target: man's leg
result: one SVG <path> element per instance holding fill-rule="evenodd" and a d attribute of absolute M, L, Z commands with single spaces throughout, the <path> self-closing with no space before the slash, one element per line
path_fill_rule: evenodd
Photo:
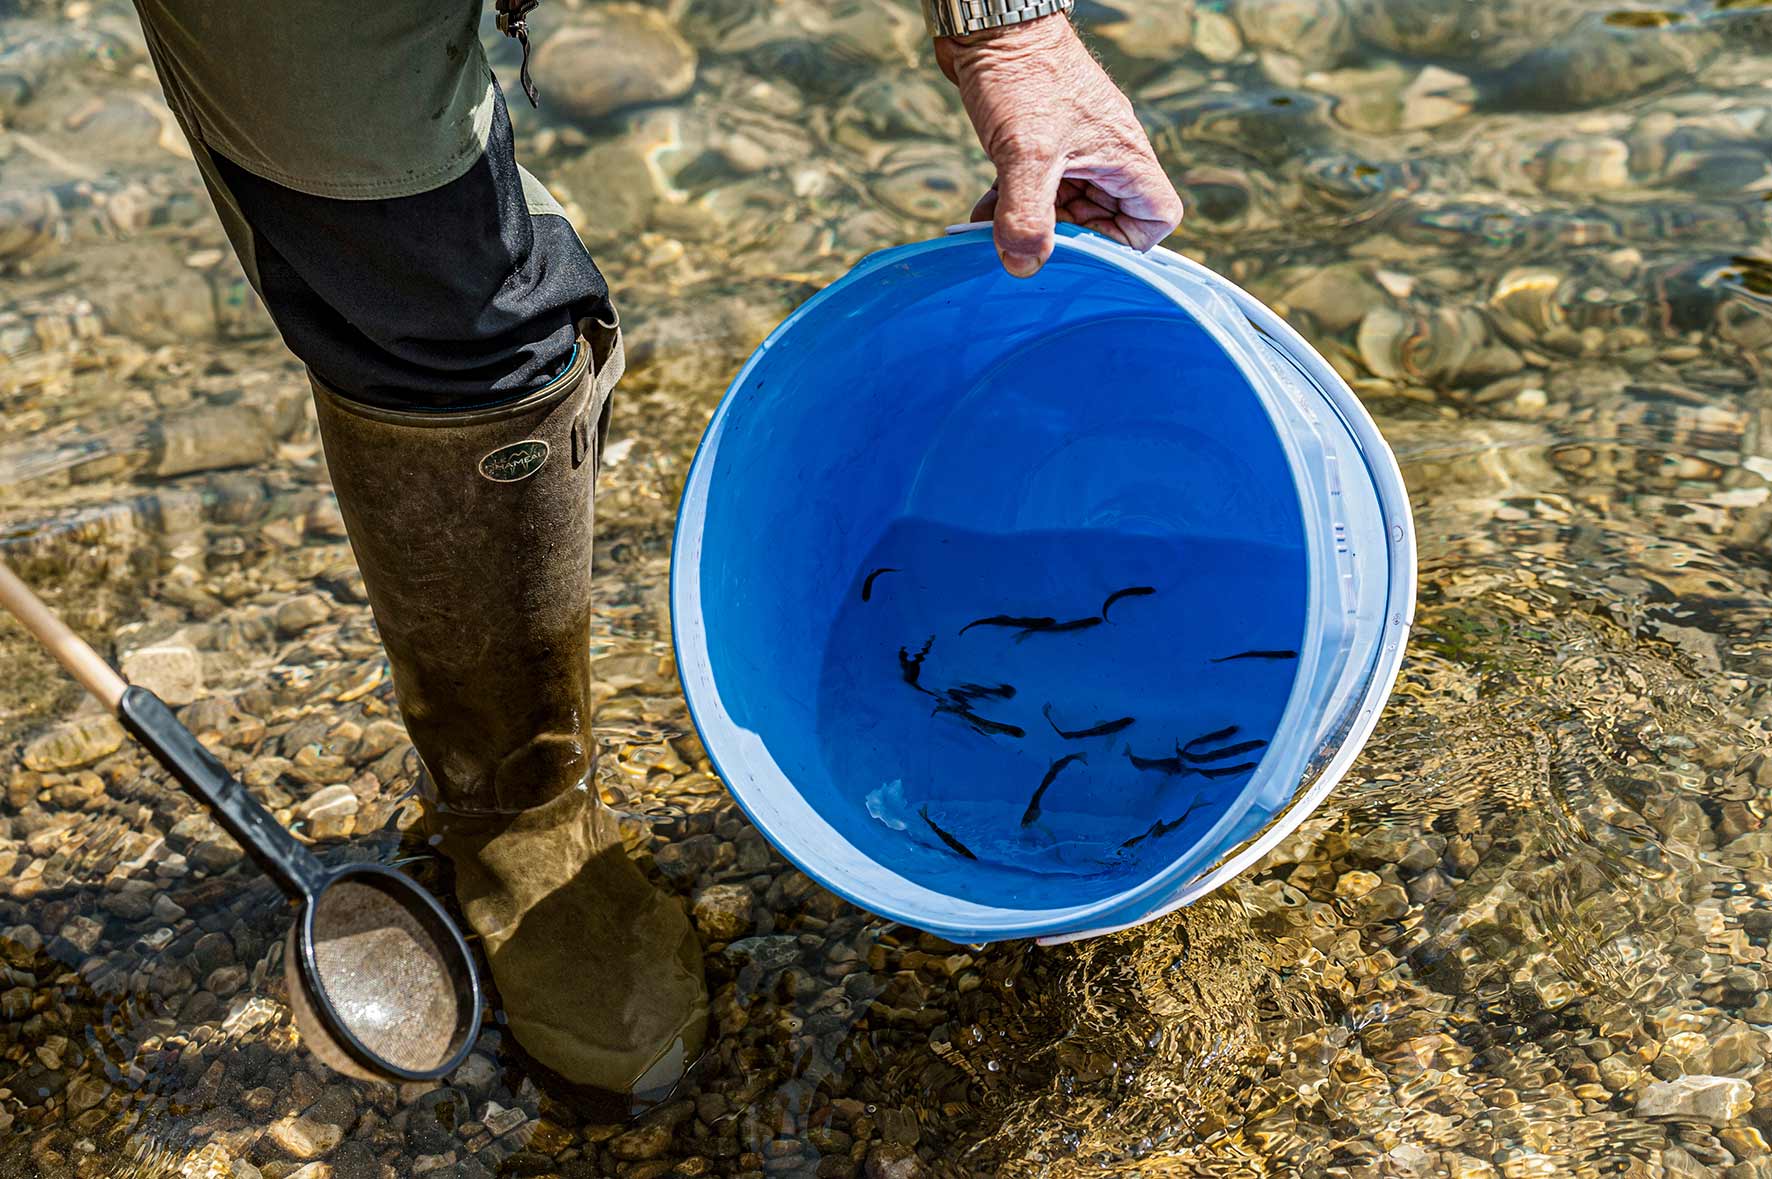
<path fill-rule="evenodd" d="M 547 193 L 514 163 L 509 120 L 478 43 L 479 3 L 233 5 L 201 0 L 138 0 L 151 51 L 237 252 L 289 346 L 310 368 L 328 466 L 391 666 L 402 712 L 436 794 L 431 816 L 456 870 L 458 899 L 485 946 L 515 1037 L 539 1060 L 572 1080 L 621 1091 L 673 1080 L 702 1042 L 706 1005 L 698 947 L 679 906 L 653 890 L 623 852 L 614 819 L 594 796 L 589 653 L 592 491 L 610 389 L 621 370 L 620 338 L 602 277 Z"/>

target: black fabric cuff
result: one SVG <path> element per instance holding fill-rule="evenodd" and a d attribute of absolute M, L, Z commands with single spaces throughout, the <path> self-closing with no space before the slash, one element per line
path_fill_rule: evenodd
<path fill-rule="evenodd" d="M 309 196 L 260 177 L 219 155 L 211 154 L 252 231 L 262 296 L 288 347 L 324 382 L 348 398 L 385 408 L 448 411 L 496 404 L 540 389 L 569 365 L 582 318 L 613 319 L 606 282 L 569 223 L 557 214 L 530 214 L 514 156 L 512 127 L 500 94 L 485 154 L 462 176 L 428 192 L 392 199 L 344 200 Z"/>

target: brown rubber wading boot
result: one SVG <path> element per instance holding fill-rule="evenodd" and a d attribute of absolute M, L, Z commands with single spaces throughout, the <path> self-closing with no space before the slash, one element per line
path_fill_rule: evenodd
<path fill-rule="evenodd" d="M 675 1081 L 704 1044 L 707 1004 L 699 945 L 677 900 L 657 892 L 623 851 L 616 818 L 595 796 L 589 634 L 594 479 L 610 390 L 622 368 L 619 332 L 591 324 L 568 371 L 546 388 L 509 405 L 439 414 L 390 411 L 354 404 L 313 381 L 323 444 L 336 494 L 392 671 L 401 712 L 436 793 L 429 818 L 455 868 L 457 897 L 470 925 L 480 934 L 514 1036 L 534 1058 L 571 1081 L 617 1092 L 652 1093 Z"/>

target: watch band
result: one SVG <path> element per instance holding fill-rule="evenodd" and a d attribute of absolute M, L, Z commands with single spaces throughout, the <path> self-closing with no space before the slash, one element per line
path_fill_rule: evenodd
<path fill-rule="evenodd" d="M 1019 23 L 1058 13 L 1070 13 L 1075 0 L 922 0 L 924 15 L 931 37 L 961 36 Z"/>

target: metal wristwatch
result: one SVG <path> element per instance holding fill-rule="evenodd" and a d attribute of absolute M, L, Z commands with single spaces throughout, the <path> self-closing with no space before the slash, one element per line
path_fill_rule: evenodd
<path fill-rule="evenodd" d="M 1019 23 L 1058 13 L 1070 13 L 1075 0 L 922 0 L 924 17 L 932 37 L 964 36 Z"/>

